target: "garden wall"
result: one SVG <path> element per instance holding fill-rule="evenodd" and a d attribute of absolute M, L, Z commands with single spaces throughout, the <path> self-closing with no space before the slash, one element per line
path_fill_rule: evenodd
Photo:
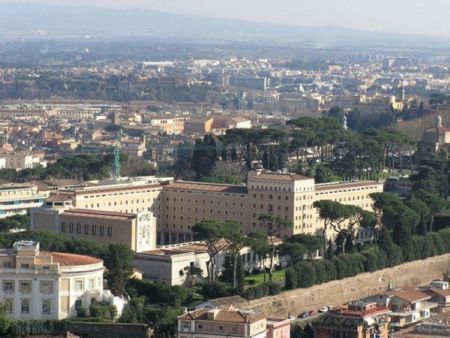
<path fill-rule="evenodd" d="M 391 286 L 392 288 L 403 287 L 416 287 L 427 284 L 435 279 L 442 279 L 444 275 L 450 272 L 450 254 L 447 254 L 422 260 L 402 264 L 392 268 L 388 268 L 371 273 L 364 273 L 357 276 L 313 286 L 309 288 L 292 290 L 280 293 L 279 295 L 266 297 L 236 304 L 239 308 L 246 309 L 255 309 L 267 315 L 285 317 L 289 314 L 294 316 L 306 311 L 319 308 L 325 305 L 338 305 L 350 301 L 384 292 Z"/>

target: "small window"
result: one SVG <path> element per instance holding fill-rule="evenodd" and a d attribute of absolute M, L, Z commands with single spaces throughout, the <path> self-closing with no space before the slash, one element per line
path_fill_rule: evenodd
<path fill-rule="evenodd" d="M 51 301 L 47 299 L 42 302 L 42 314 L 45 315 L 50 315 L 51 313 Z"/>
<path fill-rule="evenodd" d="M 109 226 L 107 232 L 108 230 L 108 237 L 112 237 L 112 227 Z"/>
<path fill-rule="evenodd" d="M 29 281 L 20 281 L 20 293 L 23 294 L 30 294 L 31 292 L 31 282 Z"/>
<path fill-rule="evenodd" d="M 29 264 L 27 263 L 22 263 L 21 266 L 22 269 L 29 269 Z"/>
<path fill-rule="evenodd" d="M 29 314 L 30 310 L 30 305 L 29 300 L 25 299 L 23 301 L 22 299 L 21 306 L 21 313 L 24 314 Z"/>
<path fill-rule="evenodd" d="M 12 268 L 12 262 L 4 262 L 3 264 L 3 268 Z"/>
<path fill-rule="evenodd" d="M 89 233 L 89 225 L 88 224 L 84 224 L 84 234 L 88 235 Z"/>
<path fill-rule="evenodd" d="M 79 279 L 77 280 L 75 280 L 75 291 L 83 291 L 83 280 Z"/>
<path fill-rule="evenodd" d="M 96 235 L 96 225 L 92 225 L 92 235 Z"/>
<path fill-rule="evenodd" d="M 104 227 L 102 224 L 99 228 L 99 230 L 100 236 L 104 236 Z"/>
<path fill-rule="evenodd" d="M 66 224 L 67 223 L 63 222 L 61 224 L 61 232 L 66 232 Z"/>

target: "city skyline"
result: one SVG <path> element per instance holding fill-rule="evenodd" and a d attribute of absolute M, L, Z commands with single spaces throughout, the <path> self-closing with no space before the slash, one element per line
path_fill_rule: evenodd
<path fill-rule="evenodd" d="M 13 3 L 26 3 L 77 6 L 91 6 L 126 9 L 135 8 L 142 8 L 166 12 L 215 18 L 234 19 L 248 21 L 263 22 L 301 26 L 338 26 L 370 31 L 375 31 L 408 34 L 417 34 L 441 36 L 450 36 L 450 29 L 446 23 L 445 15 L 450 9 L 450 3 L 444 0 L 416 0 L 412 1 L 402 0 L 396 0 L 394 3 L 388 0 L 371 1 L 341 0 L 332 0 L 302 1 L 284 0 L 279 1 L 271 0 L 248 0 L 243 3 L 237 0 L 224 1 L 220 0 L 209 1 L 201 0 L 172 0 L 168 1 L 162 0 L 132 0 L 128 1 L 120 0 L 107 1 L 103 0 L 78 0 L 74 1 L 62 0 L 20 0 Z M 0 0 L 0 4 L 12 3 L 10 0 Z"/>

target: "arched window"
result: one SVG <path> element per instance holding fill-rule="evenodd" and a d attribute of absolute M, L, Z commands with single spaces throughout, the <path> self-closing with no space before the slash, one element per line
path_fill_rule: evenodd
<path fill-rule="evenodd" d="M 25 299 L 23 301 L 22 299 L 21 306 L 21 313 L 24 314 L 29 314 L 30 307 L 29 300 Z"/>
<path fill-rule="evenodd" d="M 5 299 L 4 301 L 5 307 L 8 312 L 8 313 L 12 313 L 13 311 L 13 300 L 11 299 Z"/>
<path fill-rule="evenodd" d="M 51 301 L 49 300 L 44 300 L 42 303 L 42 314 L 45 315 L 50 315 L 51 313 Z"/>

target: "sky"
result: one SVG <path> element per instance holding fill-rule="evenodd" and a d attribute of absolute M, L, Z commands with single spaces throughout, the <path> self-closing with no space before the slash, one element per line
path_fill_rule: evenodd
<path fill-rule="evenodd" d="M 33 3 L 46 3 L 62 5 L 85 5 L 112 8 L 144 8 L 180 14 L 186 14 L 218 18 L 228 18 L 252 21 L 304 26 L 320 26 L 335 25 L 344 27 L 376 31 L 444 36 L 450 36 L 450 26 L 448 22 L 448 16 L 450 12 L 450 0 L 14 0 L 14 3 L 22 2 Z M 0 3 L 12 2 L 12 0 L 0 0 Z"/>

